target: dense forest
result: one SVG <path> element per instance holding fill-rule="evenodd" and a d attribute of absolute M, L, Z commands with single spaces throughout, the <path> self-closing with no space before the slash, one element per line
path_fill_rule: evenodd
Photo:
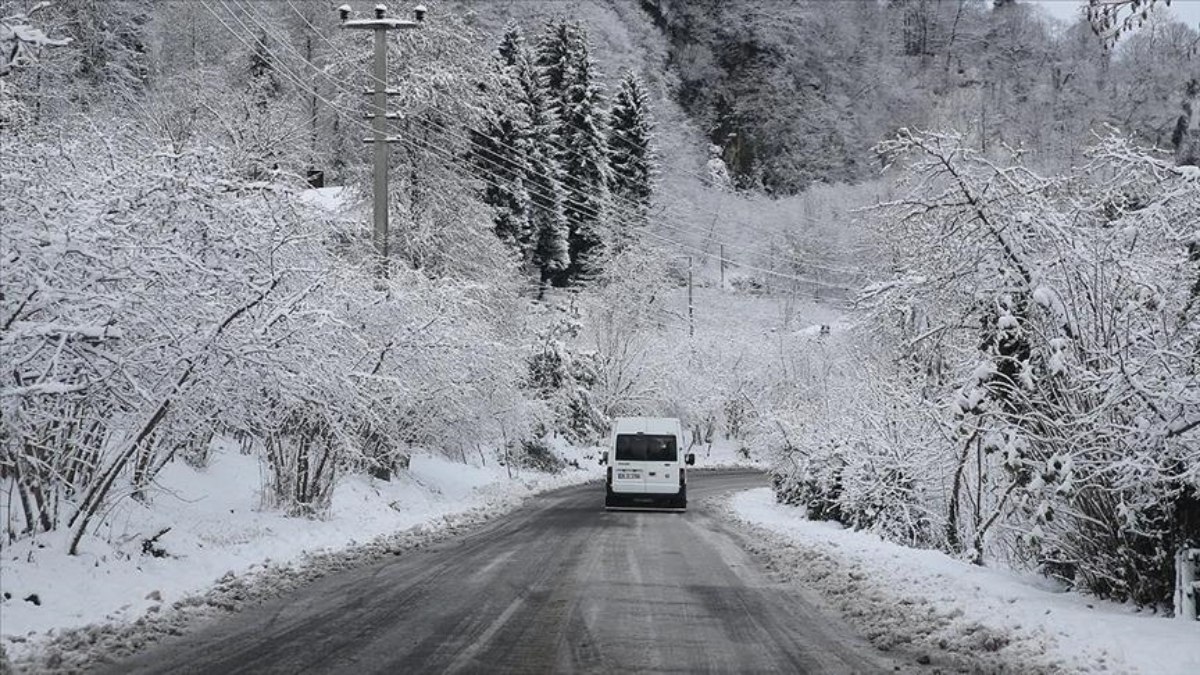
<path fill-rule="evenodd" d="M 678 100 L 722 151 L 738 185 L 781 195 L 797 193 L 813 183 L 855 182 L 876 176 L 887 160 L 874 145 L 903 128 L 955 127 L 979 150 L 1006 145 L 1023 148 L 1041 165 L 1062 166 L 1078 162 L 1089 134 L 1115 124 L 1143 142 L 1169 148 L 1184 97 L 1180 77 L 1195 79 L 1196 30 L 1155 12 L 1115 50 L 1108 48 L 1082 16 L 1073 26 L 1054 25 L 1033 3 L 948 0 L 890 0 L 886 2 L 750 2 L 643 0 L 642 4 L 670 39 L 672 64 L 679 77 Z"/>
<path fill-rule="evenodd" d="M 5 541 L 69 529 L 72 553 L 117 499 L 152 500 L 154 476 L 172 461 L 205 466 L 215 437 L 233 438 L 263 462 L 265 507 L 319 518 L 343 474 L 396 475 L 416 447 L 466 457 L 467 448 L 514 465 L 555 468 L 551 438 L 587 446 L 602 437 L 616 414 L 679 415 L 699 446 L 723 437 L 772 462 L 780 498 L 807 505 L 811 514 L 982 563 L 998 559 L 1043 571 L 1102 595 L 1169 607 L 1173 552 L 1197 537 L 1200 478 L 1200 35 L 1152 3 L 1114 3 L 1112 13 L 1059 26 L 1022 1 L 763 2 L 704 0 L 433 3 L 421 27 L 389 41 L 390 255 L 381 261 L 370 228 L 370 51 L 366 35 L 343 29 L 327 0 L 0 0 L 0 210 L 3 220 L 0 315 Z M 685 288 L 709 303 L 703 316 L 678 300 Z"/>

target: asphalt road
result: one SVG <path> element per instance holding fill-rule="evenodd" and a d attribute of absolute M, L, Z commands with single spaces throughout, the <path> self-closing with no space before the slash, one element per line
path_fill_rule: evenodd
<path fill-rule="evenodd" d="M 603 511 L 603 486 L 594 484 L 556 491 L 479 530 L 394 559 L 327 577 L 293 594 L 210 624 L 197 632 L 171 640 L 112 669 L 122 673 L 387 673 L 712 672 L 869 673 L 893 671 L 894 662 L 855 636 L 840 620 L 822 613 L 802 590 L 772 581 L 739 543 L 740 535 L 705 510 L 700 502 L 714 494 L 765 485 L 765 478 L 755 473 L 692 474 L 689 487 L 689 512 Z"/>

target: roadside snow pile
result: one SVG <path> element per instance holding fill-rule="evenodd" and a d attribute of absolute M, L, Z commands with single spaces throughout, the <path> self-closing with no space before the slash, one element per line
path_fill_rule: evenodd
<path fill-rule="evenodd" d="M 788 581 L 798 581 L 819 592 L 880 649 L 896 649 L 917 654 L 921 661 L 952 668 L 986 672 L 1138 672 L 1157 675 L 1200 673 L 1200 622 L 1181 622 L 1134 612 L 1133 608 L 1058 590 L 1042 578 L 970 565 L 935 551 L 911 549 L 884 541 L 871 534 L 847 530 L 834 523 L 805 520 L 803 509 L 777 504 L 769 488 L 741 492 L 728 501 L 731 515 L 753 529 L 758 543 L 750 547 L 767 556 L 769 566 Z"/>
<path fill-rule="evenodd" d="M 177 634 L 196 618 L 262 601 L 330 573 L 431 543 L 511 510 L 537 492 L 599 478 L 599 472 L 574 469 L 554 475 L 522 471 L 510 478 L 502 465 L 472 466 L 434 455 L 413 454 L 409 471 L 390 482 L 352 475 L 337 484 L 328 518 L 310 521 L 259 509 L 260 462 L 254 457 L 227 451 L 216 454 L 208 468 L 198 470 L 176 461 L 159 476 L 160 493 L 149 504 L 125 499 L 99 538 L 90 538 L 79 556 L 66 556 L 68 532 L 41 536 L 4 547 L 0 581 L 2 649 L 14 664 L 36 670 L 76 670 L 117 655 L 133 653 L 165 634 Z M 150 544 L 143 543 L 166 530 Z"/>

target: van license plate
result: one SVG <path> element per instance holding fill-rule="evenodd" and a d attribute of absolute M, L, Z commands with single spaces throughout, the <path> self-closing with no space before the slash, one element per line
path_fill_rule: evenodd
<path fill-rule="evenodd" d="M 634 471 L 617 471 L 617 479 L 636 479 L 640 478 L 640 472 Z"/>

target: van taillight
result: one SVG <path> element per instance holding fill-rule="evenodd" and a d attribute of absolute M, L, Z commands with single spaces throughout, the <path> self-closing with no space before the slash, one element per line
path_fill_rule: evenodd
<path fill-rule="evenodd" d="M 607 485 L 611 486 L 613 481 L 613 469 L 611 466 L 607 468 L 607 474 L 606 481 Z"/>

